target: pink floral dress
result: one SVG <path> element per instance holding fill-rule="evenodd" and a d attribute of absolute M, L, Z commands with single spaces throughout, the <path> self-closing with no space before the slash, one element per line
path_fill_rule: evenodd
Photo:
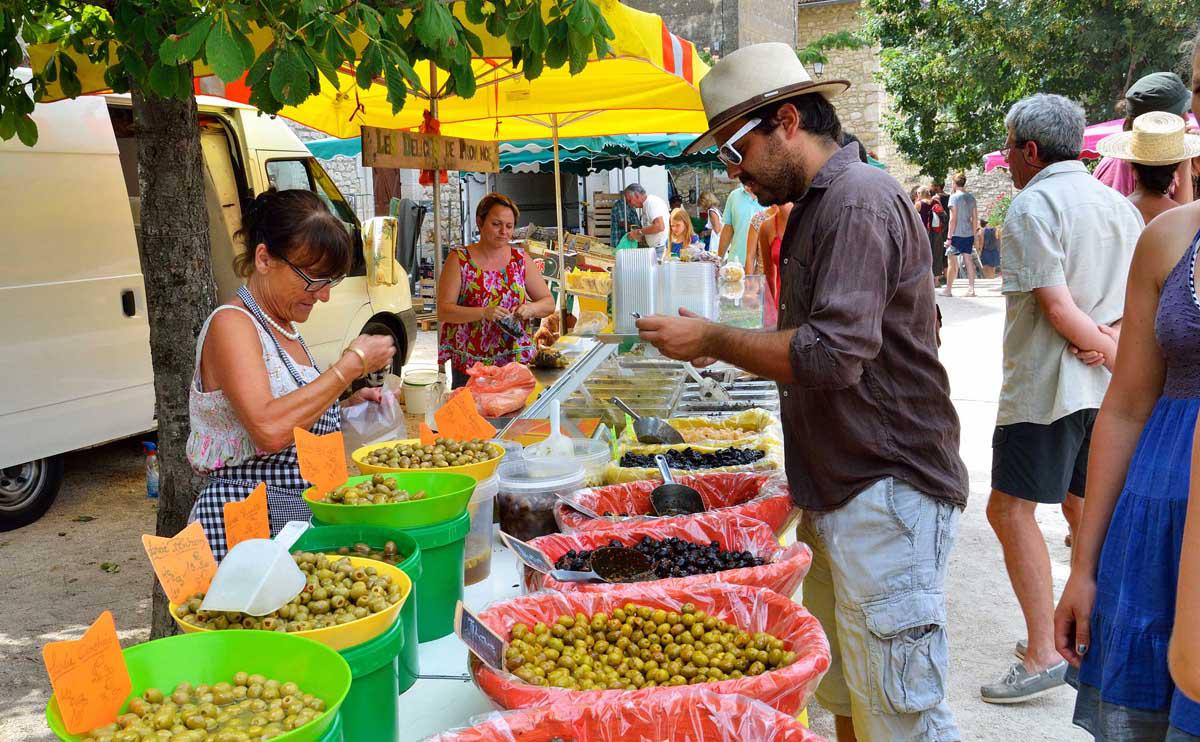
<path fill-rule="evenodd" d="M 524 326 L 519 340 L 511 338 L 493 321 L 482 320 L 465 324 L 441 323 L 439 341 L 439 363 L 449 360 L 454 369 L 464 372 L 476 364 L 504 366 L 512 362 L 529 363 L 534 355 L 534 345 L 528 331 Z M 522 252 L 512 247 L 509 261 L 503 271 L 490 271 L 482 269 L 472 260 L 466 246 L 454 249 L 460 264 L 461 287 L 458 298 L 458 305 L 468 307 L 498 306 L 512 310 L 527 300 L 525 260 Z"/>

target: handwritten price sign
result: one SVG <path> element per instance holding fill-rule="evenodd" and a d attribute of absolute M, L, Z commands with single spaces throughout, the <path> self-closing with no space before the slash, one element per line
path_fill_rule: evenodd
<path fill-rule="evenodd" d="M 216 562 L 200 522 L 193 522 L 174 537 L 167 538 L 143 534 L 143 545 L 161 585 L 170 601 L 177 604 L 198 592 L 206 592 L 217 570 Z"/>
<path fill-rule="evenodd" d="M 267 500 L 265 483 L 260 483 L 244 501 L 226 503 L 223 508 L 227 547 L 231 549 L 240 542 L 251 539 L 265 539 L 270 537 Z"/>
<path fill-rule="evenodd" d="M 345 483 L 348 477 L 344 448 L 343 437 L 341 431 L 319 436 L 301 428 L 295 428 L 294 432 L 302 477 L 313 485 L 321 492 L 328 492 Z"/>
<path fill-rule="evenodd" d="M 80 639 L 49 643 L 43 649 L 43 658 L 66 729 L 70 734 L 77 734 L 114 722 L 122 705 L 131 693 L 131 682 L 116 632 L 114 619 L 111 612 L 105 610 Z"/>
<path fill-rule="evenodd" d="M 448 439 L 463 441 L 475 439 L 492 439 L 497 430 L 485 420 L 478 412 L 473 395 L 468 389 L 462 389 L 451 397 L 434 415 L 440 436 Z"/>

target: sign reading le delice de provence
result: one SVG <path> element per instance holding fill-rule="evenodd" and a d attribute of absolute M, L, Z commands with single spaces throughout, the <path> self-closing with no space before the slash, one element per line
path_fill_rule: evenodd
<path fill-rule="evenodd" d="M 474 172 L 497 172 L 499 168 L 497 143 L 492 142 L 364 126 L 362 130 L 362 160 L 363 166 L 431 170 L 454 170 Z"/>

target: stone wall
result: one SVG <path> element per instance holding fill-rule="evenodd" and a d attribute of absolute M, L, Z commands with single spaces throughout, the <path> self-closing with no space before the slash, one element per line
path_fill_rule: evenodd
<path fill-rule="evenodd" d="M 661 16 L 672 33 L 690 41 L 700 48 L 706 48 L 715 54 L 726 54 L 737 47 L 738 31 L 738 0 L 627 0 L 626 4 L 634 8 Z"/>
<path fill-rule="evenodd" d="M 782 42 L 795 47 L 797 40 L 797 30 L 795 22 L 797 10 L 795 0 L 738 0 L 737 47 L 764 42 Z"/>

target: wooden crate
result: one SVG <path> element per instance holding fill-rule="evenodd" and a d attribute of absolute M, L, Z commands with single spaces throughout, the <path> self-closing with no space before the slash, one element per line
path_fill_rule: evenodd
<path fill-rule="evenodd" d="M 589 219 L 589 234 L 599 239 L 606 241 L 611 237 L 611 212 L 613 204 L 619 199 L 623 198 L 622 193 L 612 193 L 594 192 L 592 200 L 592 207 Z"/>

